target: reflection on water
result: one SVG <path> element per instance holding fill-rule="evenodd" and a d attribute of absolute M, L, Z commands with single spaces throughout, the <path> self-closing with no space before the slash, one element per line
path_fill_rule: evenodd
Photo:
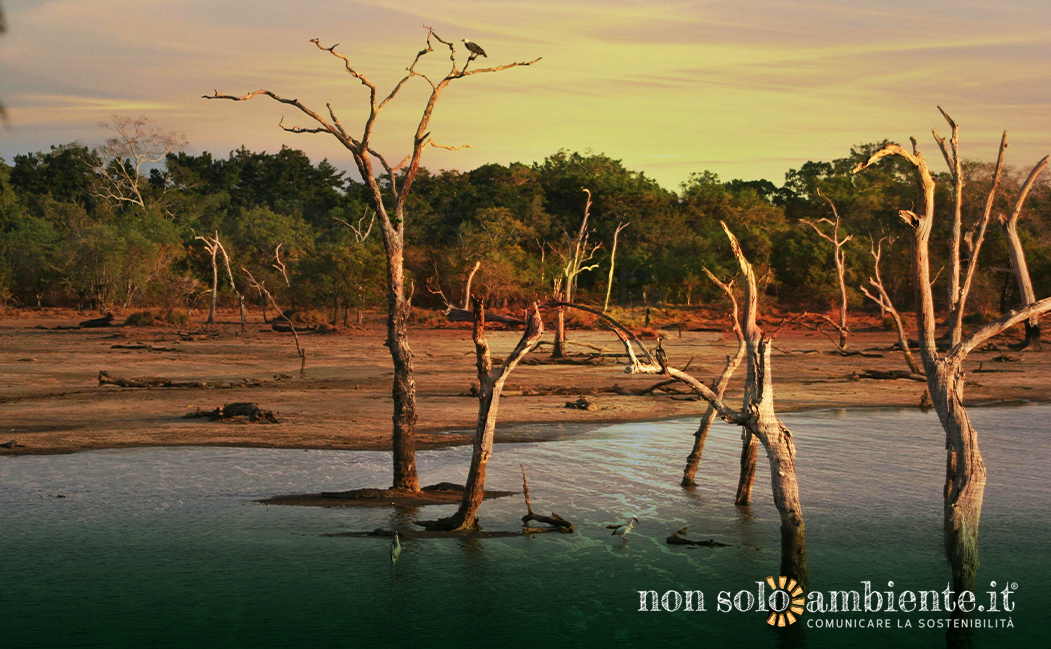
<path fill-rule="evenodd" d="M 452 506 L 415 510 L 264 507 L 251 501 L 269 495 L 389 485 L 389 453 L 202 448 L 139 449 L 2 459 L 0 470 L 0 647 L 116 646 L 370 646 L 382 643 L 461 646 L 470 637 L 487 646 L 512 646 L 538 642 L 584 646 L 686 642 L 707 647 L 772 646 L 939 646 L 945 631 L 916 628 L 921 618 L 912 616 L 912 630 L 769 629 L 762 613 L 721 613 L 715 610 L 718 591 L 756 590 L 756 581 L 778 573 L 779 523 L 770 499 L 767 467 L 761 463 L 751 509 L 734 508 L 739 431 L 722 423 L 712 429 L 695 489 L 677 487 L 696 421 L 615 425 L 552 443 L 498 445 L 488 473 L 491 488 L 520 490 L 519 462 L 526 466 L 536 511 L 554 511 L 576 523 L 578 534 L 472 540 L 407 538 L 396 570 L 390 566 L 387 540 L 320 536 L 332 532 L 410 526 L 411 519 L 447 516 Z M 935 417 L 910 410 L 848 410 L 791 414 L 784 418 L 796 438 L 813 589 L 860 589 L 862 579 L 879 588 L 892 580 L 896 590 L 944 590 L 948 573 L 942 553 L 940 492 L 944 463 L 943 434 Z M 989 472 L 982 523 L 982 566 L 978 582 L 1018 582 L 1012 630 L 978 630 L 978 647 L 1020 646 L 1047 628 L 1051 548 L 1051 455 L 1046 438 L 1051 406 L 972 409 Z M 640 613 L 636 590 L 702 590 L 707 600 L 705 613 Z M 462 481 L 469 459 L 468 447 L 418 453 L 422 481 Z M 485 502 L 480 516 L 486 529 L 517 529 L 525 507 L 520 496 Z M 691 538 L 714 538 L 733 547 L 709 549 L 667 546 L 664 537 L 688 524 Z M 641 522 L 624 543 L 603 526 L 635 514 Z M 909 616 L 855 615 L 850 618 L 888 617 L 893 627 Z"/>

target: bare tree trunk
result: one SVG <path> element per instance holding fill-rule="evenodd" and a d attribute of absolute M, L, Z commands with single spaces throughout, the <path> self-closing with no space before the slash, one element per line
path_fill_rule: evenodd
<path fill-rule="evenodd" d="M 412 359 L 413 355 L 408 340 L 408 319 L 412 304 L 405 294 L 402 239 L 400 232 L 395 240 L 387 235 L 387 228 L 383 228 L 388 260 L 388 293 L 387 344 L 393 361 L 394 375 L 392 388 L 393 408 L 393 490 L 419 491 L 420 487 L 415 460 L 416 389 Z"/>
<path fill-rule="evenodd" d="M 566 354 L 565 344 L 566 340 L 565 335 L 565 310 L 560 306 L 557 310 L 557 321 L 553 349 L 551 357 L 557 359 L 564 358 Z"/>
<path fill-rule="evenodd" d="M 475 344 L 477 373 L 479 381 L 479 407 L 471 463 L 462 499 L 457 512 L 447 518 L 421 524 L 429 530 L 464 531 L 480 529 L 476 514 L 483 501 L 487 466 L 492 453 L 500 396 L 505 382 L 510 373 L 523 357 L 537 345 L 543 335 L 543 326 L 538 307 L 534 304 L 532 313 L 526 315 L 526 326 L 519 343 L 499 368 L 493 368 L 489 347 L 484 333 L 485 321 L 483 300 L 474 297 L 474 324 L 473 339 Z"/>

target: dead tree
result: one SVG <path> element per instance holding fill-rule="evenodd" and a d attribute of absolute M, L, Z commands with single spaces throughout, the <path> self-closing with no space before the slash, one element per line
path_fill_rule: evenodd
<path fill-rule="evenodd" d="M 744 337 L 739 324 L 739 308 L 733 290 L 733 281 L 723 283 L 705 267 L 705 272 L 714 283 L 720 287 L 730 300 L 732 308 L 731 315 L 731 324 L 738 341 L 738 347 L 734 356 L 727 355 L 726 364 L 718 378 L 713 381 L 714 391 L 721 399 L 724 395 L 730 379 L 744 358 L 746 347 Z M 695 440 L 692 450 L 688 456 L 681 483 L 683 487 L 696 486 L 695 478 L 703 452 L 708 433 L 716 415 L 716 408 L 710 402 L 694 436 Z M 752 452 L 751 475 L 754 475 L 755 456 Z M 741 500 L 741 485 L 739 485 L 736 501 Z M 748 491 L 750 492 L 752 479 L 748 477 Z M 742 484 L 744 472 L 742 471 Z"/>
<path fill-rule="evenodd" d="M 901 210 L 898 215 L 913 231 L 913 267 L 917 304 L 920 351 L 931 400 L 946 433 L 947 460 L 944 493 L 944 519 L 945 549 L 951 569 L 954 591 L 975 590 L 977 569 L 979 564 L 978 533 L 987 472 L 979 448 L 977 431 L 970 420 L 963 401 L 965 377 L 962 364 L 970 352 L 1010 327 L 1051 310 L 1051 298 L 1030 304 L 981 327 L 952 345 L 943 355 L 936 346 L 936 320 L 931 285 L 929 242 L 935 214 L 935 184 L 925 160 L 913 139 L 911 152 L 895 144 L 885 146 L 855 168 L 855 173 L 888 156 L 899 156 L 913 166 L 922 191 L 923 213 Z M 998 186 L 1007 140 L 1006 131 L 1001 141 L 997 165 L 984 213 L 971 229 L 970 256 L 967 262 L 966 279 L 961 286 L 955 314 L 957 322 L 961 318 L 996 190 Z M 950 629 L 950 640 L 960 632 Z M 953 615 L 967 615 L 957 610 Z"/>
<path fill-rule="evenodd" d="M 212 273 L 211 296 L 209 313 L 205 324 L 214 324 L 217 300 L 218 280 L 217 258 L 219 247 L 217 240 L 197 235 L 195 239 L 203 242 L 206 251 L 210 254 L 211 260 Z"/>
<path fill-rule="evenodd" d="M 559 253 L 563 261 L 561 276 L 554 279 L 554 294 L 556 301 L 571 303 L 575 299 L 577 279 L 580 274 L 597 268 L 598 264 L 585 265 L 593 258 L 601 243 L 591 244 L 589 240 L 591 232 L 588 228 L 592 195 L 588 189 L 583 189 L 587 196 L 583 217 L 580 228 L 575 239 L 570 239 L 567 232 L 567 245 L 565 250 Z M 566 354 L 565 310 L 560 307 L 557 311 L 557 324 L 551 358 L 564 358 Z"/>
<path fill-rule="evenodd" d="M 611 250 L 610 261 L 610 266 L 607 284 L 607 289 L 603 308 L 603 312 L 608 311 L 609 302 L 611 294 L 611 290 L 614 277 L 615 258 L 617 247 L 619 233 L 624 229 L 630 225 L 630 222 L 618 224 L 614 234 Z"/>
<path fill-rule="evenodd" d="M 226 272 L 231 288 L 238 300 L 240 315 L 241 333 L 246 332 L 246 316 L 243 295 L 238 291 L 231 268 L 229 257 L 225 248 L 222 244 L 216 231 L 213 237 L 207 237 L 195 235 L 195 240 L 202 241 L 207 252 L 211 255 L 212 277 L 211 299 L 209 313 L 206 324 L 214 324 L 217 299 L 218 279 L 217 257 L 220 252 L 223 257 Z"/>
<path fill-rule="evenodd" d="M 838 345 L 841 350 L 846 350 L 849 331 L 847 322 L 848 314 L 848 296 L 845 278 L 845 257 L 843 249 L 844 245 L 852 239 L 854 235 L 849 235 L 841 239 L 839 233 L 841 219 L 837 209 L 833 202 L 818 189 L 818 193 L 831 207 L 835 219 L 821 218 L 816 223 L 806 219 L 800 219 L 800 222 L 811 226 L 818 235 L 833 244 L 833 260 L 836 268 L 840 297 L 839 322 L 836 326 L 839 332 L 839 340 Z M 826 232 L 819 227 L 820 222 L 831 225 L 831 232 Z"/>
<path fill-rule="evenodd" d="M 297 353 L 301 360 L 300 379 L 305 378 L 305 369 L 307 354 L 305 348 L 302 347 L 298 333 L 292 321 L 277 304 L 269 290 L 266 289 L 264 284 L 256 280 L 252 274 L 247 269 L 242 266 L 241 268 L 248 280 L 250 284 L 273 308 L 282 319 L 284 319 L 289 329 L 293 335 Z"/>
<path fill-rule="evenodd" d="M 804 523 L 795 468 L 795 449 L 791 433 L 776 415 L 770 362 L 772 341 L 757 324 L 758 297 L 759 293 L 753 268 L 744 255 L 736 238 L 723 222 L 723 228 L 727 235 L 745 281 L 744 311 L 738 317 L 738 325 L 744 333 L 747 374 L 744 402 L 742 410 L 734 410 L 714 391 L 688 373 L 656 360 L 633 332 L 609 316 L 591 308 L 570 304 L 560 304 L 594 313 L 608 323 L 623 343 L 629 362 L 624 372 L 631 374 L 663 374 L 682 382 L 710 404 L 724 421 L 742 426 L 748 434 L 753 435 L 765 448 L 770 466 L 773 498 L 781 520 L 781 575 L 796 579 L 805 590 L 809 584 Z"/>
<path fill-rule="evenodd" d="M 1037 179 L 1049 162 L 1049 157 L 1045 156 L 1033 168 L 1020 189 L 1010 216 L 998 215 L 998 221 L 1006 241 L 1011 262 L 1011 269 L 1018 285 L 1019 294 L 1023 306 L 1034 303 L 1036 300 L 1034 288 L 1028 268 L 1024 251 L 1017 230 L 1017 223 L 1029 192 Z M 1015 348 L 1020 350 L 1029 347 L 1037 350 L 1041 349 L 1039 317 L 1032 317 L 1025 322 L 1025 340 Z"/>
<path fill-rule="evenodd" d="M 474 296 L 473 303 L 474 322 L 473 337 L 476 354 L 476 364 L 479 383 L 478 396 L 479 403 L 476 430 L 474 438 L 472 459 L 462 499 L 458 510 L 451 516 L 440 520 L 420 523 L 428 530 L 459 531 L 470 531 L 480 529 L 477 519 L 477 512 L 483 500 L 487 465 L 492 454 L 499 402 L 503 387 L 509 375 L 517 365 L 539 342 L 543 334 L 543 325 L 538 306 L 534 304 L 531 312 L 526 314 L 526 324 L 520 341 L 501 366 L 494 368 L 484 331 L 485 325 L 484 300 Z"/>
<path fill-rule="evenodd" d="M 870 235 L 870 252 L 874 262 L 874 274 L 869 279 L 869 283 L 877 293 L 873 294 L 864 284 L 859 288 L 868 298 L 881 307 L 881 314 L 889 314 L 893 320 L 898 334 L 898 342 L 905 360 L 912 374 L 922 375 L 922 370 L 917 363 L 911 351 L 902 319 L 884 286 L 880 271 L 880 265 L 882 254 L 882 243 L 887 240 L 889 246 L 893 244 L 895 238 L 889 237 L 883 237 L 876 241 Z"/>
<path fill-rule="evenodd" d="M 111 123 L 99 121 L 98 125 L 114 132 L 114 136 L 95 149 L 99 165 L 95 170 L 100 181 L 93 192 L 98 198 L 145 207 L 145 201 L 140 187 L 145 181 L 143 174 L 152 165 L 164 161 L 168 154 L 184 146 L 186 142 L 184 135 L 176 131 L 166 132 L 145 117 L 135 118 L 113 115 Z"/>
<path fill-rule="evenodd" d="M 406 290 L 404 274 L 405 203 L 419 169 L 423 151 L 429 147 L 451 149 L 462 148 L 438 144 L 430 136 L 429 125 L 434 108 L 441 94 L 452 82 L 478 74 L 496 72 L 537 63 L 538 59 L 470 70 L 477 55 L 470 53 L 466 61 L 461 63 L 455 43 L 441 38 L 429 27 L 427 31 L 425 47 L 417 53 L 402 78 L 385 97 L 381 96 L 375 84 L 352 66 L 349 58 L 336 51 L 337 44 L 325 48 L 317 38 L 310 40 L 318 49 L 340 60 L 346 72 L 369 91 L 369 110 L 360 134 L 356 136 L 340 122 L 331 103 L 326 105 L 327 116 L 308 107 L 297 99 L 283 97 L 267 89 L 260 89 L 242 96 L 214 93 L 204 98 L 245 101 L 264 95 L 280 103 L 292 106 L 311 119 L 316 126 L 285 126 L 282 119 L 278 126 L 289 133 L 331 135 L 350 152 L 378 216 L 387 259 L 388 287 L 387 345 L 394 365 L 393 388 L 393 488 L 400 490 L 415 492 L 420 490 L 415 458 L 416 392 L 411 350 L 408 340 L 408 319 L 411 308 L 411 297 Z M 411 152 L 400 161 L 393 164 L 373 148 L 372 135 L 379 114 L 390 104 L 409 81 L 418 77 L 431 88 L 412 140 Z M 448 49 L 451 65 L 444 77 L 437 79 L 415 69 L 421 59 L 434 50 L 434 42 Z M 374 167 L 377 161 L 388 181 L 381 186 Z M 389 201 L 384 198 L 384 192 L 390 192 Z"/>

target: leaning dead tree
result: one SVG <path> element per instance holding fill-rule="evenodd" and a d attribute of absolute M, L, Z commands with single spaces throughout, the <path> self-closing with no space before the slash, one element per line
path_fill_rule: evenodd
<path fill-rule="evenodd" d="M 726 363 L 720 375 L 713 382 L 715 394 L 722 398 L 733 374 L 739 366 L 745 355 L 746 347 L 744 336 L 739 323 L 739 307 L 733 291 L 733 280 L 726 283 L 722 282 L 705 267 L 705 272 L 714 283 L 721 288 L 729 299 L 732 307 L 730 318 L 732 328 L 738 340 L 738 348 L 733 356 L 727 355 Z M 710 402 L 694 436 L 694 444 L 688 456 L 681 483 L 683 487 L 696 486 L 695 478 L 703 452 L 708 433 L 716 415 L 716 408 Z M 742 455 L 742 474 L 735 501 L 739 504 L 747 504 L 747 497 L 744 503 L 740 502 L 744 487 L 750 493 L 752 481 L 751 476 L 754 476 L 755 457 L 754 446 L 750 449 L 751 443 L 746 443 Z M 746 463 L 745 458 L 750 452 L 752 461 Z M 746 481 L 745 473 L 750 473 Z M 746 465 L 750 465 L 750 472 Z"/>
<path fill-rule="evenodd" d="M 533 350 L 543 335 L 543 323 L 536 304 L 525 317 L 525 328 L 518 344 L 499 367 L 493 367 L 489 346 L 484 333 L 485 323 L 484 301 L 476 296 L 473 301 L 474 324 L 473 337 L 476 354 L 476 365 L 479 384 L 478 396 L 479 406 L 471 463 L 461 503 L 456 512 L 452 516 L 434 521 L 419 523 L 429 530 L 454 531 L 468 531 L 480 529 L 477 518 L 477 512 L 483 500 L 487 465 L 492 454 L 499 402 L 503 387 L 510 374 L 526 354 Z"/>
<path fill-rule="evenodd" d="M 585 188 L 584 191 L 587 196 L 582 222 L 575 239 L 570 239 L 566 233 L 567 244 L 565 250 L 559 253 L 563 262 L 560 275 L 554 279 L 554 296 L 556 301 L 569 303 L 573 302 L 576 292 L 577 279 L 580 274 L 597 268 L 598 264 L 588 264 L 602 244 L 589 242 L 591 232 L 588 227 L 591 203 L 591 191 Z M 564 358 L 566 354 L 565 310 L 560 306 L 557 311 L 557 322 L 551 358 Z"/>
<path fill-rule="evenodd" d="M 923 373 L 916 361 L 909 346 L 909 341 L 900 314 L 894 305 L 884 285 L 881 275 L 880 266 L 882 255 L 882 247 L 885 240 L 891 246 L 895 239 L 891 237 L 883 237 L 875 241 L 870 235 L 870 251 L 874 264 L 874 271 L 873 276 L 869 278 L 869 283 L 875 291 L 875 294 L 863 285 L 859 287 L 863 294 L 880 306 L 881 314 L 889 314 L 894 322 L 898 335 L 898 342 L 907 365 L 912 373 L 919 375 Z"/>
<path fill-rule="evenodd" d="M 840 229 L 841 219 L 837 209 L 833 202 L 818 189 L 818 194 L 829 204 L 835 219 L 822 218 L 815 222 L 805 219 L 800 219 L 801 223 L 811 226 L 818 235 L 832 244 L 833 248 L 833 259 L 836 271 L 840 296 L 839 323 L 832 322 L 839 332 L 839 340 L 838 345 L 841 350 L 846 350 L 849 331 L 847 322 L 848 316 L 848 296 L 845 278 L 845 256 L 843 247 L 853 238 L 853 234 L 840 238 Z M 828 232 L 822 229 L 818 224 L 828 224 L 829 228 Z"/>
<path fill-rule="evenodd" d="M 305 378 L 305 369 L 307 354 L 305 348 L 302 347 L 296 328 L 291 320 L 278 305 L 270 292 L 263 283 L 256 280 L 251 272 L 242 266 L 241 269 L 248 280 L 250 285 L 257 291 L 262 298 L 272 306 L 275 311 L 285 322 L 290 331 L 293 335 L 297 354 L 301 358 L 300 379 Z"/>
<path fill-rule="evenodd" d="M 284 126 L 283 118 L 278 126 L 287 132 L 298 134 L 320 134 L 332 136 L 351 153 L 378 218 L 387 259 L 388 283 L 387 345 L 394 364 L 393 395 L 393 489 L 415 492 L 420 490 L 415 459 L 416 391 L 411 350 L 408 340 L 408 319 L 411 308 L 411 299 L 406 290 L 404 272 L 406 201 L 418 171 L 424 150 L 433 147 L 452 150 L 462 148 L 438 144 L 430 136 L 429 126 L 434 107 L 443 92 L 452 82 L 479 74 L 496 72 L 537 63 L 540 59 L 474 69 L 469 68 L 478 55 L 470 52 L 465 62 L 454 42 L 443 40 L 432 28 L 427 27 L 425 47 L 418 52 L 402 77 L 384 98 L 375 84 L 353 67 L 348 57 L 336 51 L 337 44 L 325 48 L 316 37 L 310 41 L 320 50 L 340 60 L 347 74 L 368 90 L 370 109 L 358 136 L 339 120 L 331 103 L 326 104 L 326 115 L 305 105 L 297 99 L 283 97 L 267 89 L 260 89 L 242 96 L 214 93 L 203 98 L 246 101 L 262 95 L 293 107 L 308 117 L 315 126 Z M 411 151 L 397 163 L 392 163 L 372 146 L 373 129 L 380 114 L 397 96 L 407 83 L 418 77 L 429 86 L 430 92 L 411 141 Z M 435 42 L 440 49 L 447 49 L 451 65 L 443 77 L 437 78 L 416 69 L 420 61 L 435 49 Z M 378 162 L 387 182 L 381 185 L 374 165 Z"/>
<path fill-rule="evenodd" d="M 999 182 L 1007 140 L 1006 131 L 1001 141 L 997 164 L 985 211 L 971 230 L 970 253 L 965 275 L 955 302 L 954 320 L 950 322 L 951 331 L 960 338 L 941 354 L 936 343 L 936 320 L 931 284 L 929 242 L 935 215 L 935 184 L 926 162 L 913 138 L 911 152 L 895 144 L 885 146 L 855 168 L 856 173 L 887 156 L 898 156 L 913 166 L 922 191 L 923 213 L 903 209 L 898 215 L 913 231 L 913 268 L 917 303 L 920 353 L 927 380 L 929 394 L 946 434 L 947 457 L 944 496 L 944 519 L 945 549 L 951 569 L 954 591 L 975 590 L 977 569 L 979 565 L 978 532 L 987 474 L 978 443 L 978 433 L 969 418 L 964 402 L 965 375 L 962 364 L 970 352 L 1009 328 L 1051 310 L 1051 297 L 1028 305 L 980 327 L 965 338 L 956 323 L 961 320 L 993 201 Z M 954 240 L 953 255 L 960 254 Z M 953 261 L 954 269 L 958 268 L 958 259 Z M 953 615 L 967 615 L 957 610 Z"/>
<path fill-rule="evenodd" d="M 764 446 L 770 466 L 773 498 L 781 520 L 781 575 L 796 579 L 805 590 L 809 583 L 804 522 L 795 467 L 796 452 L 791 433 L 776 415 L 770 362 L 772 341 L 757 324 L 758 292 L 756 277 L 737 240 L 726 225 L 722 223 L 745 281 L 744 306 L 738 318 L 738 325 L 744 333 L 747 374 L 743 407 L 739 410 L 732 409 L 722 397 L 695 377 L 670 365 L 662 356 L 655 358 L 633 331 L 596 309 L 561 302 L 561 306 L 581 309 L 597 315 L 607 323 L 622 342 L 629 362 L 624 372 L 631 374 L 662 374 L 682 382 L 710 404 L 724 421 L 741 426 Z"/>
<path fill-rule="evenodd" d="M 1011 269 L 1018 285 L 1020 299 L 1023 306 L 1034 303 L 1036 298 L 1023 247 L 1017 231 L 1017 224 L 1025 201 L 1033 185 L 1049 162 L 1049 156 L 1045 156 L 1033 168 L 1021 187 L 1010 215 L 998 214 L 998 221 L 1006 241 L 1011 262 Z M 1023 349 L 1030 347 L 1037 350 L 1041 349 L 1039 317 L 1035 316 L 1025 321 L 1025 339 L 1016 349 Z"/>

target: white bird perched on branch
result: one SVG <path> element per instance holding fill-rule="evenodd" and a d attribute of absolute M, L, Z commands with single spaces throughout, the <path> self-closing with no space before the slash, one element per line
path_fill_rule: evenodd
<path fill-rule="evenodd" d="M 463 44 L 472 55 L 472 56 L 479 56 L 487 58 L 485 51 L 477 44 L 471 41 L 466 39 L 462 39 Z"/>
<path fill-rule="evenodd" d="M 618 535 L 623 539 L 626 535 L 632 531 L 635 526 L 640 521 L 633 515 L 627 525 L 619 524 L 607 527 L 614 530 L 611 535 Z"/>
<path fill-rule="evenodd" d="M 392 566 L 396 565 L 396 564 L 401 553 L 402 549 L 397 531 L 394 531 L 394 539 L 390 547 L 390 553 Z"/>

